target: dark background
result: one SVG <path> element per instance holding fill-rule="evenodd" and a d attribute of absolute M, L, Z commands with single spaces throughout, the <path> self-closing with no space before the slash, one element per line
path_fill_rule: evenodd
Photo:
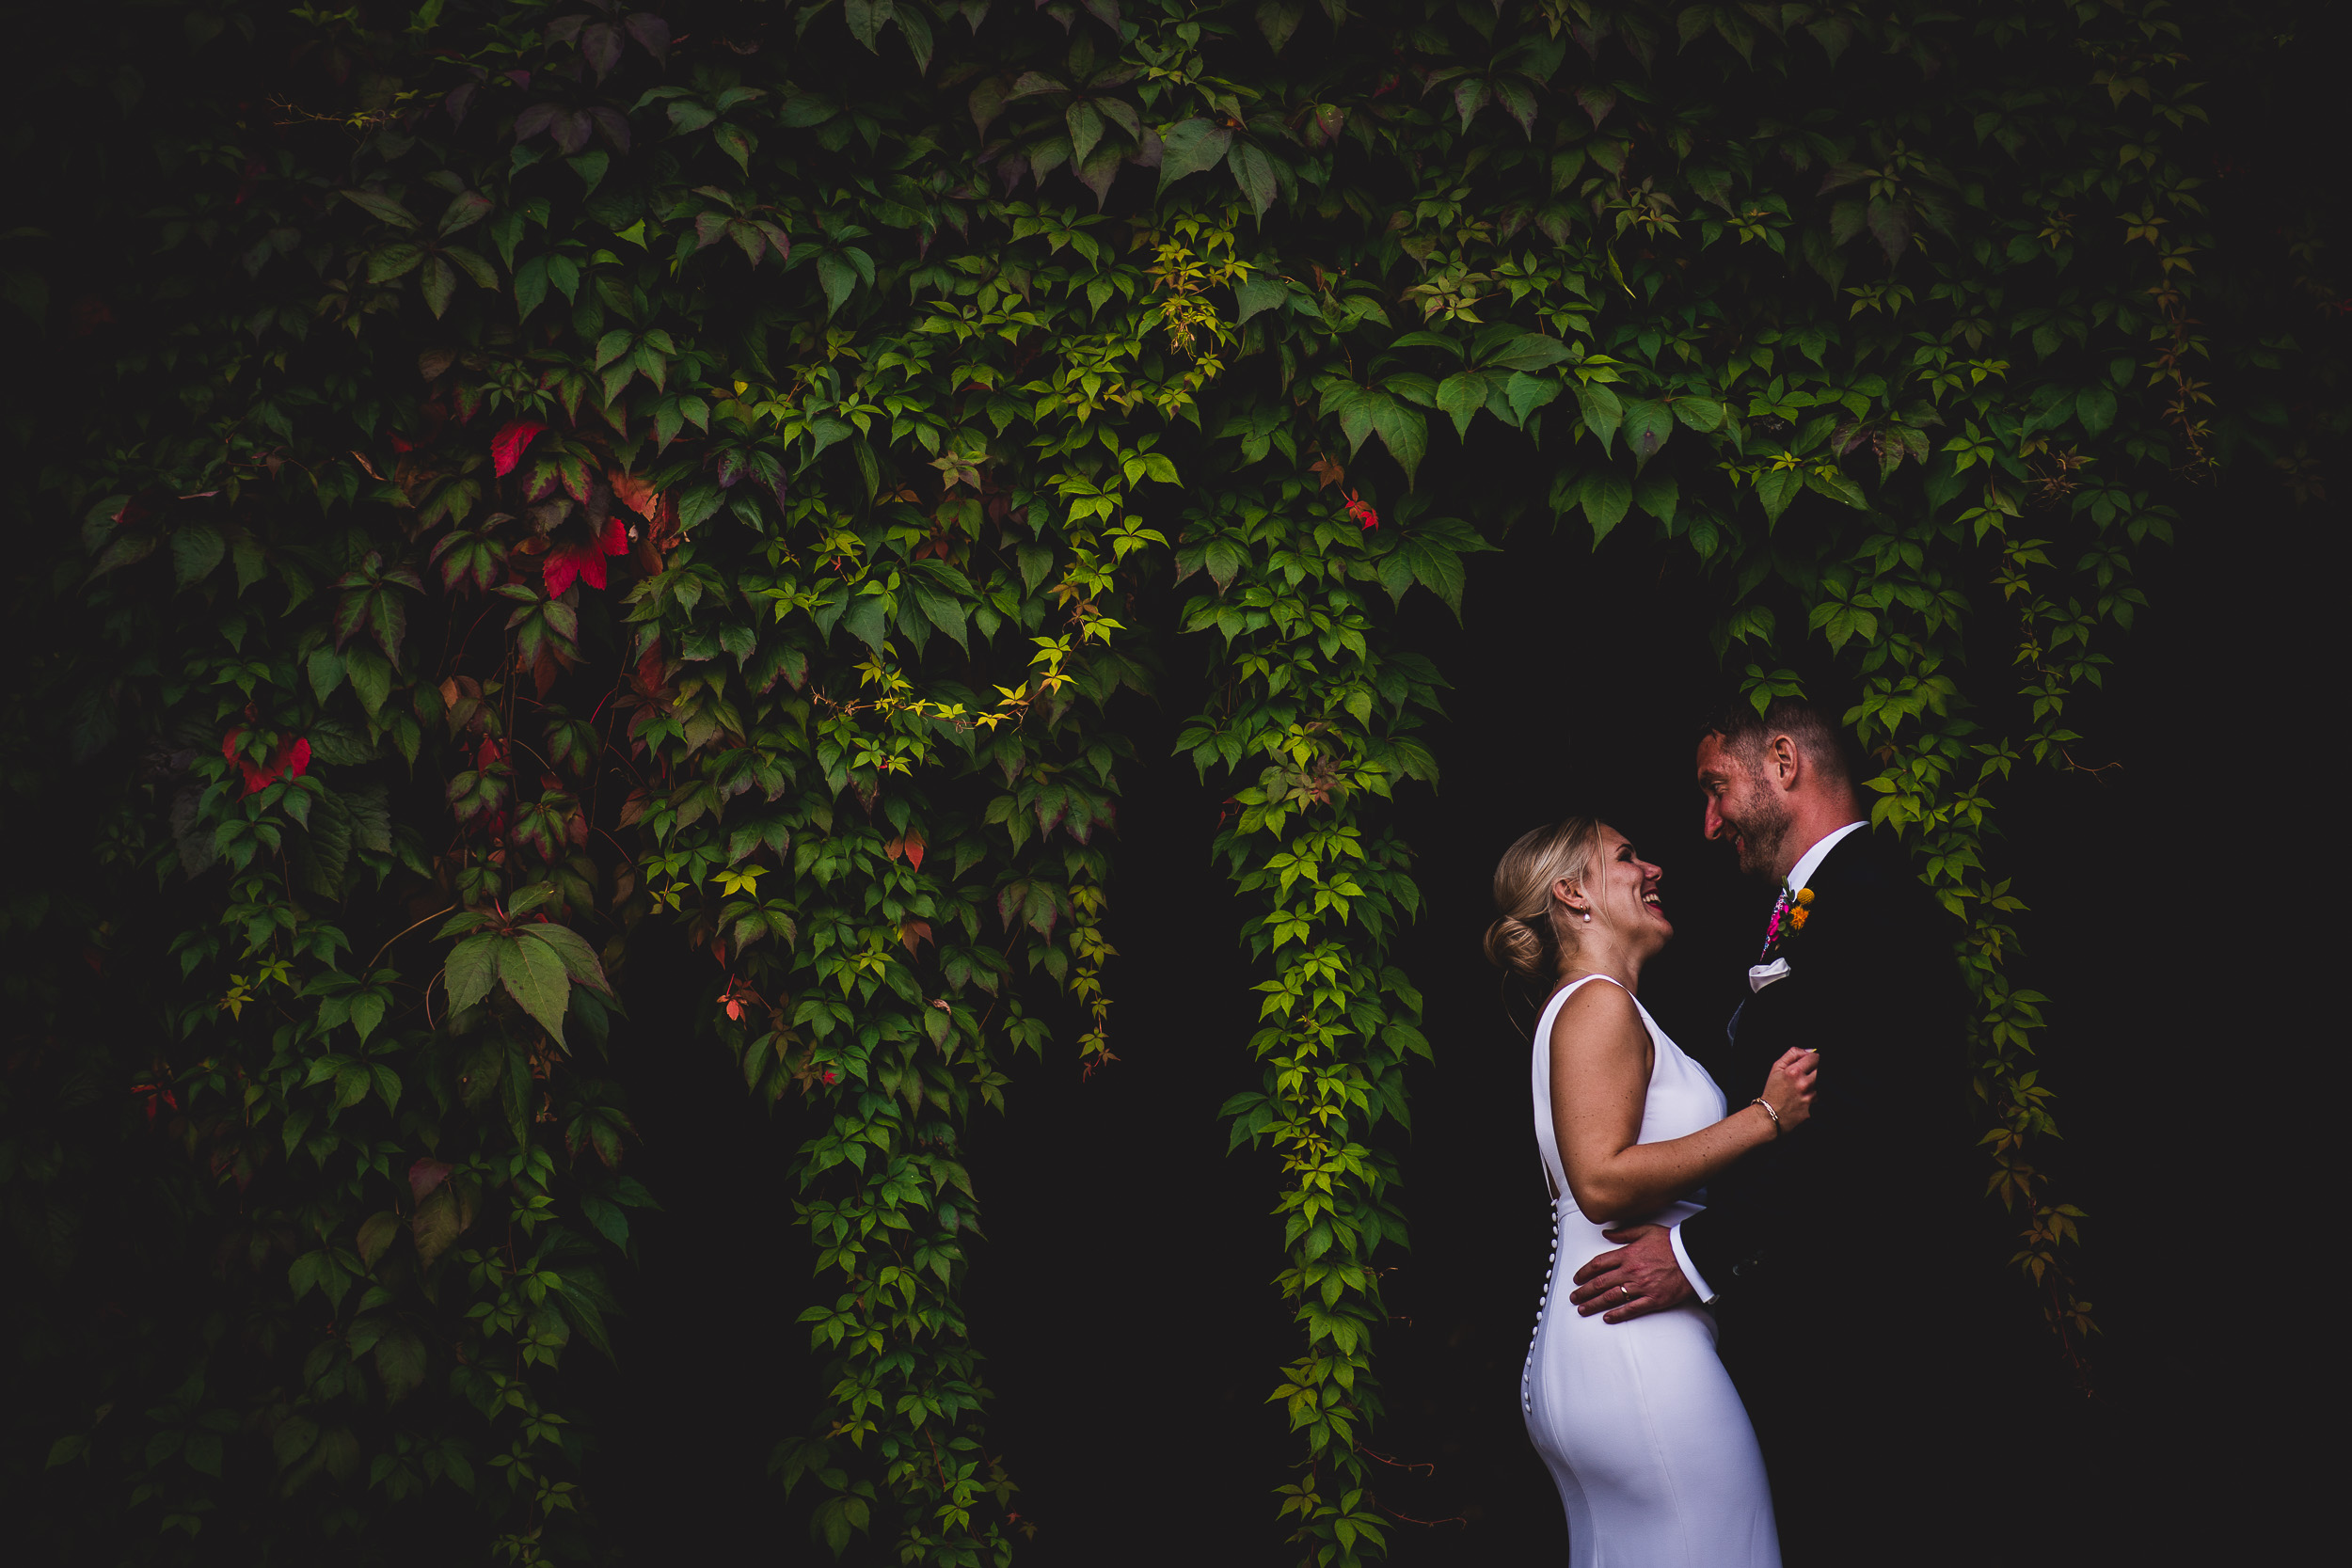
<path fill-rule="evenodd" d="M 2090 1211 L 2079 1263 L 2104 1332 L 2091 1345 L 2092 1397 L 2076 1390 L 2021 1284 L 1987 1307 L 1964 1346 L 1922 1338 L 1918 1356 L 1976 1359 L 2003 1447 L 1984 1505 L 2012 1535 L 2003 1563 L 2258 1561 L 2280 1556 L 2334 1467 L 2342 1372 L 2333 1293 L 2341 1175 L 2328 1161 L 2344 1026 L 2320 985 L 2333 979 L 2336 770 L 2344 754 L 2337 539 L 2343 500 L 2292 511 L 2258 459 L 2188 498 L 2181 547 L 2144 552 L 2150 608 L 2122 640 L 2109 688 L 2077 705 L 2092 775 L 2026 771 L 2004 791 L 1999 862 L 2029 906 L 2015 975 L 2051 997 L 2041 1051 L 2066 1140 L 2046 1153 L 2061 1195 Z M 1562 1561 L 1558 1498 L 1525 1441 L 1515 1394 L 1546 1255 L 1546 1209 L 1527 1119 L 1524 1033 L 1477 951 L 1493 859 L 1518 832 L 1575 807 L 1598 808 L 1664 866 L 1678 941 L 1645 975 L 1645 1001 L 1694 1050 L 1718 1035 L 1755 942 L 1762 898 L 1697 836 L 1690 721 L 1721 679 L 1706 633 L 1718 591 L 1625 529 L 1598 554 L 1535 521 L 1474 566 L 1461 625 L 1422 597 L 1405 630 L 1454 681 L 1448 721 L 1427 736 L 1447 772 L 1440 791 L 1407 789 L 1397 809 L 1429 906 L 1395 955 L 1424 990 L 1437 1063 L 1413 1070 L 1415 1129 L 1400 1139 L 1413 1248 L 1386 1259 L 1391 1323 L 1376 1347 L 1388 1414 L 1366 1441 L 1400 1464 L 1380 1490 L 1391 1509 L 1438 1524 L 1395 1528 L 1392 1560 L 1411 1566 Z M 1296 1446 L 1266 1396 L 1298 1341 L 1270 1281 L 1282 1264 L 1271 1157 L 1225 1149 L 1216 1106 L 1258 1077 L 1244 1047 L 1255 1014 L 1230 884 L 1206 855 L 1221 794 L 1168 756 L 1180 721 L 1199 705 L 1199 648 L 1174 648 L 1158 706 L 1131 713 L 1140 761 L 1125 770 L 1111 918 L 1114 1067 L 1082 1082 L 1066 1042 L 1017 1064 L 1009 1116 L 978 1115 L 969 1139 L 988 1231 L 964 1292 L 995 1395 L 988 1425 L 1038 1532 L 1022 1563 L 1292 1563 L 1274 1513 Z M 644 1219 L 612 1369 L 580 1350 L 597 1526 L 628 1561 L 832 1560 L 762 1472 L 773 1438 L 802 1432 L 820 1394 L 800 1311 L 821 1291 L 790 1210 L 799 1124 L 753 1102 L 704 1021 L 720 976 L 704 958 L 633 957 L 618 1051 L 642 1136 L 628 1164 L 670 1207 Z M 2307 44 L 2215 90 L 2217 228 L 2262 235 L 2300 210 L 2305 182 L 2341 182 L 2341 53 L 2306 21 Z M 1502 468 L 1448 503 L 1474 515 L 1512 484 Z M 1976 1432 L 1915 1438 L 1927 1464 Z M 1987 1244 L 1986 1278 L 2003 1278 L 2005 1249 Z"/>
<path fill-rule="evenodd" d="M 2233 494 L 2203 492 L 2178 550 L 2150 555 L 2149 598 L 2106 690 L 2080 705 L 2090 774 L 2021 773 L 2007 796 L 1995 854 L 2029 906 L 2014 975 L 2051 997 L 2040 1049 L 2066 1139 L 2049 1152 L 2062 1196 L 2090 1211 L 2080 1265 L 2099 1319 L 2090 1398 L 2076 1390 L 2024 1286 L 1993 1290 L 1963 1344 L 1919 1343 L 1920 1357 L 1976 1356 L 2001 1444 L 1994 1492 L 2013 1562 L 2077 1561 L 2132 1548 L 2161 1561 L 2245 1555 L 2285 1524 L 2293 1458 L 2276 1438 L 2337 1365 L 2326 1327 L 2305 1322 L 2331 1253 L 2312 1204 L 2330 1022 L 2315 1006 L 2324 827 L 2331 716 L 2312 703 L 2331 588 L 2251 548 Z M 1441 790 L 1405 793 L 1398 811 L 1428 903 L 1396 954 L 1424 990 L 1437 1063 L 1413 1071 L 1415 1129 L 1401 1142 L 1413 1244 L 1386 1279 L 1392 1322 L 1377 1347 L 1389 1414 L 1368 1442 L 1405 1467 L 1386 1472 L 1382 1501 L 1434 1527 L 1398 1526 L 1394 1560 L 1426 1565 L 1544 1560 L 1565 1549 L 1557 1496 L 1525 1441 L 1514 1395 L 1543 1274 L 1548 1212 L 1528 1124 L 1525 1025 L 1477 953 L 1493 860 L 1516 834 L 1573 806 L 1595 805 L 1660 863 L 1678 940 L 1644 976 L 1644 998 L 1677 1038 L 1701 1049 L 1721 1033 L 1763 915 L 1763 895 L 1700 837 L 1689 769 L 1693 714 L 1719 689 L 1703 584 L 1639 539 L 1591 548 L 1537 522 L 1475 563 L 1462 624 L 1425 605 L 1406 630 L 1456 683 L 1433 745 L 1446 770 Z M 1227 880 L 1206 857 L 1220 795 L 1166 754 L 1197 698 L 1193 651 L 1181 646 L 1125 780 L 1111 912 L 1114 1065 L 1084 1083 L 1066 1046 L 1020 1066 L 1009 1117 L 978 1114 L 969 1143 L 989 1231 L 965 1292 L 996 1400 L 989 1426 L 1039 1533 L 1023 1559 L 1045 1568 L 1109 1560 L 1288 1562 L 1273 1515 L 1293 1447 L 1267 1395 L 1295 1341 L 1270 1281 L 1281 1264 L 1271 1156 L 1225 1150 L 1217 1105 L 1257 1078 L 1245 1048 L 1255 1007 Z M 749 1103 L 717 1043 L 661 1026 L 704 1012 L 697 969 L 636 978 L 642 1175 L 679 1203 L 647 1226 L 593 1469 L 602 1519 L 633 1560 L 751 1540 L 787 1560 L 829 1559 L 758 1473 L 769 1436 L 799 1430 L 816 1392 L 798 1311 L 813 1298 L 807 1254 L 791 1226 L 789 1158 L 800 1130 Z M 2280 550 L 2315 548 L 2335 513 L 2262 514 Z M 1915 1433 L 1923 1463 L 1979 1435 Z M 1993 1225 L 1982 1267 L 1999 1280 L 2008 1233 Z M 727 1323 L 685 1315 L 713 1298 L 734 1304 Z"/>

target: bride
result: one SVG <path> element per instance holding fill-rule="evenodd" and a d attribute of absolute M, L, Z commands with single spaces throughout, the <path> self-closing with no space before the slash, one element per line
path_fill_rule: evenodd
<path fill-rule="evenodd" d="M 1498 918 L 1485 939 L 1490 960 L 1551 991 L 1534 1035 L 1533 1075 L 1534 1128 L 1556 1213 L 1553 1260 L 1522 1381 L 1522 1409 L 1531 1437 L 1560 1488 L 1568 1520 L 1571 1568 L 1778 1568 L 1780 1557 L 1765 1468 L 1748 1417 L 1716 1354 L 1713 1318 L 1696 1302 L 1623 1321 L 1553 1309 L 1549 1286 L 1613 1244 L 1608 1228 L 1642 1223 L 1674 1226 L 1700 1210 L 1705 1181 L 1754 1148 L 1796 1132 L 1810 1113 L 1818 1055 L 1792 1049 L 1772 1067 L 1760 1095 L 1729 1116 L 1717 1084 L 1662 1032 L 1636 998 L 1640 969 L 1674 934 L 1659 898 L 1660 868 L 1641 861 L 1622 834 L 1586 816 L 1526 833 L 1504 853 L 1493 879 Z M 1622 1308 L 1646 1300 L 1621 1286 Z"/>

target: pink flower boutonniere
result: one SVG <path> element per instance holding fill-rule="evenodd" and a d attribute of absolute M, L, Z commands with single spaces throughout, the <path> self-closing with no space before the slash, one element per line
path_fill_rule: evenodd
<path fill-rule="evenodd" d="M 1816 896 L 1808 886 L 1784 895 L 1776 905 L 1767 933 L 1765 950 L 1768 955 L 1783 948 L 1807 924 Z"/>

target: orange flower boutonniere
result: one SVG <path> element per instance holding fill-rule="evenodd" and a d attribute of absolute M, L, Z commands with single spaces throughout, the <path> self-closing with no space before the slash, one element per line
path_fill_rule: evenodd
<path fill-rule="evenodd" d="M 1784 894 L 1776 904 L 1767 930 L 1763 952 L 1767 957 L 1782 948 L 1793 935 L 1802 930 L 1809 919 L 1814 895 L 1809 887 Z"/>
<path fill-rule="evenodd" d="M 1810 917 L 1810 911 L 1815 898 L 1813 891 L 1807 887 L 1796 891 L 1791 899 L 1791 907 L 1788 915 L 1790 935 L 1803 931 Z"/>

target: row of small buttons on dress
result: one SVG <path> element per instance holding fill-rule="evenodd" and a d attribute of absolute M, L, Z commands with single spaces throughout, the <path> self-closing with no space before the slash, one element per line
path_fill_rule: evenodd
<path fill-rule="evenodd" d="M 1538 1312 L 1522 1374 L 1522 1398 L 1523 1413 L 1532 1415 L 1532 1363 L 1534 1352 L 1542 1328 L 1544 1313 L 1548 1305 L 1549 1292 L 1556 1266 L 1559 1221 L 1559 1199 L 1552 1200 L 1552 1237 L 1543 1292 L 1539 1300 Z"/>

